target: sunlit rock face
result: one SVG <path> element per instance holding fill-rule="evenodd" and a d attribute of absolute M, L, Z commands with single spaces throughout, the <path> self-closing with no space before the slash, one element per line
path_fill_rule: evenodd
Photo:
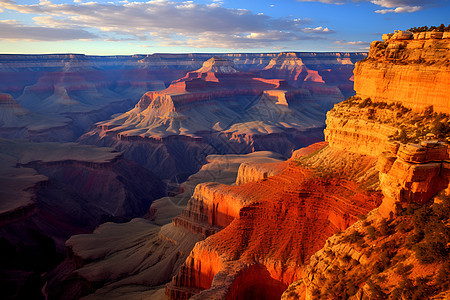
<path fill-rule="evenodd" d="M 421 41 L 431 47 L 418 49 L 407 34 L 397 34 L 394 40 L 385 43 L 406 43 L 382 59 L 371 57 L 384 46 L 378 42 L 372 44 L 369 58 L 359 63 L 360 69 L 356 69 L 354 78 L 361 86 L 356 86 L 357 96 L 337 105 L 327 114 L 326 142 L 294 152 L 290 161 L 284 165 L 283 170 L 270 173 L 275 168 L 242 164 L 239 178 L 240 185 L 230 186 L 214 183 L 207 183 L 198 186 L 181 217 L 211 230 L 203 234 L 208 237 L 197 244 L 178 273 L 166 287 L 166 295 L 171 299 L 242 299 L 243 295 L 248 299 L 279 299 L 286 286 L 295 283 L 283 294 L 283 299 L 289 299 L 289 295 L 302 299 L 321 299 L 313 295 L 328 292 L 319 283 L 329 275 L 323 274 L 330 262 L 349 271 L 344 259 L 372 266 L 376 259 L 369 260 L 369 251 L 354 248 L 334 234 L 341 229 L 349 239 L 351 231 L 346 230 L 357 221 L 356 215 L 364 215 L 377 206 L 368 219 L 374 226 L 383 227 L 384 218 L 395 218 L 395 207 L 415 203 L 421 205 L 428 203 L 433 196 L 448 188 L 448 143 L 429 140 L 419 143 L 402 144 L 394 139 L 405 141 L 419 137 L 408 128 L 414 126 L 421 130 L 429 130 L 434 125 L 441 136 L 448 123 L 448 117 L 437 114 L 418 114 L 428 106 L 438 107 L 435 111 L 449 113 L 445 98 L 441 97 L 449 87 L 438 80 L 429 83 L 429 99 L 409 79 L 401 89 L 395 83 L 406 74 L 399 69 L 409 67 L 409 59 L 415 55 L 426 57 L 427 63 L 409 68 L 414 72 L 423 68 L 428 73 L 434 65 L 438 74 L 447 70 L 447 41 Z M 323 84 L 319 72 L 305 70 L 300 61 L 293 57 L 290 68 L 315 84 Z M 352 299 L 362 299 L 372 293 L 368 280 L 355 287 Z M 393 85 L 392 98 L 387 99 L 369 89 L 385 85 Z M 328 288 L 335 290 L 331 282 L 354 280 L 342 271 L 339 278 L 329 278 Z M 379 72 L 390 76 L 379 76 L 376 84 L 370 70 L 378 67 Z M 179 223 L 175 225 L 192 230 L 188 222 Z M 374 97 L 373 101 L 365 101 L 363 97 Z M 319 269 L 319 273 L 312 274 L 311 269 Z M 412 92 L 407 98 L 402 91 Z M 364 226 L 360 223 L 348 230 Z M 415 120 L 405 120 L 404 114 Z M 315 252 L 325 246 L 326 251 Z"/>
<path fill-rule="evenodd" d="M 182 217 L 190 221 L 182 223 L 174 219 L 174 224 L 195 231 L 201 226 L 210 230 L 206 235 L 210 235 L 207 239 L 197 244 L 178 273 L 167 286 L 166 295 L 171 299 L 185 299 L 191 296 L 195 299 L 245 299 L 259 299 L 263 295 L 268 299 L 278 299 L 288 285 L 302 276 L 302 267 L 313 253 L 321 248 L 327 237 L 339 230 L 344 230 L 357 220 L 357 215 L 366 213 L 380 203 L 380 194 L 376 192 L 368 192 L 367 187 L 377 183 L 376 159 L 369 156 L 350 154 L 328 147 L 326 143 L 295 154 L 291 160 L 276 167 L 272 164 L 253 167 L 255 173 L 250 173 L 248 179 L 238 178 L 243 184 L 234 187 L 215 183 L 199 184 Z M 316 167 L 328 163 L 328 170 Z M 278 175 L 268 176 L 269 171 Z M 258 181 L 250 181 L 251 176 Z M 199 226 L 186 226 L 187 223 Z M 361 173 L 365 173 L 365 178 L 361 177 Z M 256 175 L 259 171 L 261 180 Z"/>
<path fill-rule="evenodd" d="M 353 87 L 353 69 L 356 62 L 367 57 L 367 53 L 302 53 L 286 52 L 279 54 L 275 57 L 271 59 L 269 63 L 262 71 L 258 72 L 261 76 L 268 78 L 285 78 L 292 86 L 306 88 L 312 93 L 318 95 L 333 95 L 337 98 L 341 93 L 346 98 L 354 94 Z"/>
<path fill-rule="evenodd" d="M 397 39 L 391 38 L 384 42 L 376 41 L 371 44 L 370 52 L 368 58 L 356 64 L 355 71 L 355 88 L 357 95 L 364 98 L 369 97 L 374 101 L 400 102 L 405 106 L 419 112 L 424 110 L 431 105 L 435 112 L 449 113 L 450 109 L 449 85 L 450 75 L 450 67 L 449 63 L 450 53 L 450 39 Z"/>
<path fill-rule="evenodd" d="M 106 221 L 123 221 L 146 212 L 151 200 L 161 195 L 163 185 L 148 170 L 165 179 L 184 178 L 195 172 L 207 161 L 205 157 L 211 153 L 249 153 L 259 150 L 273 150 L 289 158 L 293 150 L 321 139 L 325 113 L 334 103 L 343 99 L 343 85 L 351 83 L 341 70 L 351 66 L 352 54 L 329 54 L 297 53 L 288 55 L 269 54 L 227 54 L 219 57 L 209 54 L 169 55 L 164 54 L 111 57 L 96 57 L 80 55 L 1 55 L 0 110 L 0 136 L 41 142 L 56 141 L 75 141 L 93 123 L 110 118 L 111 114 L 132 110 L 102 123 L 80 140 L 84 143 L 113 146 L 124 151 L 125 158 L 109 149 L 112 159 L 92 159 L 96 151 L 86 154 L 89 158 L 67 156 L 67 147 L 43 143 L 38 148 L 28 142 L 24 155 L 37 154 L 30 160 L 21 160 L 3 174 L 3 182 L 18 184 L 20 200 L 2 203 L 1 228 L 7 254 L 20 253 L 10 261 L 18 261 L 30 248 L 37 249 L 36 258 L 42 251 L 56 255 L 64 249 L 63 243 L 71 234 L 85 232 Z M 138 231 L 150 231 L 136 238 L 149 237 L 149 244 L 158 245 L 150 253 L 137 251 L 147 264 L 148 270 L 131 283 L 156 285 L 167 282 L 185 260 L 197 239 L 202 239 L 233 222 L 228 213 L 238 217 L 236 202 L 214 214 L 214 200 L 198 206 L 195 202 L 167 227 L 154 229 L 153 225 L 162 225 L 170 222 L 175 212 L 184 211 L 184 205 L 177 205 L 176 210 L 161 199 L 150 210 L 148 217 L 154 223 L 138 222 L 131 224 Z M 105 274 L 99 274 L 97 267 L 90 266 L 82 270 L 83 278 L 74 285 L 74 289 L 95 285 L 111 279 L 119 281 L 143 265 L 135 262 L 123 268 L 118 263 Z M 232 166 L 240 186 L 278 174 L 284 167 L 272 161 L 272 166 L 246 163 L 238 174 L 238 163 Z M 75 265 L 96 259 L 115 245 L 96 243 L 101 249 L 92 256 L 83 251 L 90 247 L 82 240 L 72 240 L 68 245 Z M 239 273 L 243 281 L 250 274 L 259 274 L 267 279 L 262 286 L 275 288 L 277 296 L 286 284 L 268 278 L 266 267 L 250 266 Z M 105 224 L 104 231 L 99 230 L 99 239 L 117 232 L 122 238 L 120 242 L 130 242 L 129 228 L 119 229 Z M 18 236 L 27 242 L 23 249 L 15 250 L 13 240 Z M 160 276 L 150 283 L 145 275 L 164 268 Z M 42 273 L 57 260 L 47 261 L 37 269 Z M 131 249 L 116 246 L 116 250 L 127 257 Z M 153 264 L 164 251 L 166 264 Z M 299 61 L 303 61 L 306 69 L 297 75 Z M 254 284 L 250 283 L 242 294 L 252 293 Z M 197 214 L 196 209 L 208 207 L 207 214 Z M 148 169 L 143 169 L 127 159 L 131 158 Z M 5 191 L 4 197 L 15 197 L 14 192 Z M 217 264 L 205 278 L 219 270 Z M 85 148 L 73 145 L 75 153 Z M 60 149 L 61 153 L 50 152 L 49 148 Z M 179 187 L 193 190 L 192 185 Z M 332 76 L 345 77 L 342 81 Z M 241 289 L 233 288 L 238 295 Z M 274 64 L 270 61 L 280 56 Z M 108 294 L 104 289 L 99 294 Z"/>
<path fill-rule="evenodd" d="M 223 58 L 213 57 L 204 63 L 200 69 L 190 72 L 184 77 L 175 81 L 164 91 L 146 93 L 133 109 L 108 121 L 98 123 L 96 128 L 79 139 L 83 143 L 112 146 L 125 152 L 125 156 L 138 162 L 164 178 L 195 172 L 204 161 L 205 154 L 218 153 L 246 153 L 261 150 L 270 150 L 289 156 L 296 148 L 322 139 L 322 130 L 325 111 L 334 103 L 343 99 L 341 93 L 339 97 L 317 97 L 307 89 L 295 88 L 282 79 L 269 79 L 257 78 L 253 73 L 237 72 L 232 62 Z"/>
<path fill-rule="evenodd" d="M 399 134 L 400 128 L 388 123 L 382 123 L 366 117 L 367 113 L 357 106 L 348 106 L 344 103 L 340 103 L 327 113 L 326 128 L 324 131 L 326 141 L 328 141 L 332 147 L 362 154 L 377 156 L 387 149 L 391 137 Z"/>
<path fill-rule="evenodd" d="M 282 162 L 280 154 L 265 151 L 241 155 L 213 155 L 207 157 L 208 163 L 204 165 L 200 171 L 190 176 L 188 180 L 180 185 L 178 194 L 160 198 L 153 202 L 146 219 L 136 218 L 129 222 L 120 224 L 106 223 L 97 228 L 92 234 L 75 235 L 66 242 L 68 257 L 48 275 L 47 291 L 51 297 L 62 298 L 75 298 L 87 295 L 87 299 L 93 299 L 124 296 L 128 298 L 131 293 L 137 297 L 147 297 L 149 293 L 159 293 L 164 295 L 164 289 L 160 285 L 169 281 L 177 272 L 186 259 L 196 243 L 205 237 L 195 228 L 206 228 L 203 224 L 191 222 L 194 227 L 182 226 L 171 219 L 178 215 L 186 206 L 186 202 L 192 195 L 197 184 L 212 181 L 228 184 L 233 184 L 238 176 L 239 165 L 244 161 L 248 164 L 253 163 L 259 165 L 276 165 Z"/>
<path fill-rule="evenodd" d="M 397 147 L 391 147 L 391 151 L 387 151 L 382 154 L 379 159 L 378 166 L 380 173 L 380 187 L 384 196 L 382 205 L 379 207 L 379 211 L 385 218 L 391 213 L 395 213 L 397 206 L 404 207 L 412 203 L 421 204 L 428 202 L 435 194 L 449 186 L 450 176 L 449 154 L 448 145 L 435 141 L 425 141 L 420 144 L 397 145 Z"/>

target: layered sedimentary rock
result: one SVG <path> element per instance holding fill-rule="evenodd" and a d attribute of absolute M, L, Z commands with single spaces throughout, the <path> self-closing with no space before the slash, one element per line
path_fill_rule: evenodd
<path fill-rule="evenodd" d="M 186 299 L 196 294 L 192 299 L 244 299 L 256 299 L 263 295 L 275 300 L 287 286 L 302 275 L 302 266 L 316 250 L 321 248 L 328 235 L 340 229 L 343 230 L 356 221 L 357 215 L 368 211 L 379 203 L 381 197 L 376 193 L 369 193 L 361 188 L 366 181 L 357 184 L 351 177 L 338 179 L 330 174 L 340 171 L 332 167 L 327 171 L 312 167 L 315 161 L 331 158 L 334 150 L 323 144 L 307 155 L 298 154 L 296 160 L 291 162 L 277 175 L 233 187 L 211 183 L 198 186 L 185 211 L 181 216 L 194 224 L 202 224 L 216 230 L 224 228 L 196 245 L 178 273 L 167 286 L 167 295 L 172 299 Z M 355 173 L 364 172 L 371 173 L 375 166 L 375 159 L 367 156 L 367 163 L 355 167 L 354 163 L 363 156 L 350 158 L 344 164 Z M 184 228 L 185 224 L 178 223 L 176 218 L 173 223 Z M 342 153 L 335 154 L 342 157 Z"/>
<path fill-rule="evenodd" d="M 399 145 L 391 147 L 391 151 L 387 151 L 382 154 L 378 163 L 378 168 L 380 172 L 380 187 L 384 195 L 383 202 L 379 209 L 380 213 L 386 217 L 392 212 L 396 212 L 396 206 L 405 206 L 412 203 L 416 203 L 421 205 L 428 202 L 434 195 L 448 186 L 450 181 L 450 161 L 448 145 L 435 141 L 425 141 L 420 144 Z"/>
<path fill-rule="evenodd" d="M 360 94 L 338 105 L 327 114 L 326 142 L 294 152 L 284 170 L 273 176 L 262 166 L 241 165 L 241 174 L 259 181 L 249 182 L 238 178 L 241 184 L 233 187 L 211 183 L 200 185 L 182 215 L 184 222 L 173 221 L 175 225 L 192 230 L 202 226 L 204 236 L 210 236 L 196 245 L 184 264 L 166 287 L 166 295 L 171 299 L 279 299 L 284 288 L 296 281 L 284 294 L 284 298 L 321 299 L 318 295 L 342 298 L 361 299 L 386 296 L 385 291 L 394 289 L 386 283 L 381 291 L 377 286 L 386 277 L 371 276 L 377 269 L 391 267 L 391 260 L 406 238 L 401 234 L 388 240 L 378 237 L 387 235 L 396 226 L 401 226 L 402 221 L 388 223 L 383 217 L 394 217 L 395 202 L 404 205 L 427 203 L 433 195 L 448 187 L 448 144 L 429 141 L 419 144 L 402 144 L 392 142 L 429 138 L 437 135 L 444 140 L 448 119 L 445 114 L 419 113 L 420 109 L 410 103 L 421 103 L 422 94 L 413 92 L 408 99 L 379 99 L 374 91 Z M 380 74 L 398 66 L 403 67 L 414 54 L 429 56 L 425 68 L 433 64 L 440 73 L 440 55 L 447 55 L 447 44 L 435 42 L 429 49 L 420 49 L 411 43 L 412 50 L 400 58 L 393 55 L 380 61 L 370 56 L 361 66 L 370 62 L 380 67 Z M 366 71 L 355 70 L 355 79 L 364 91 L 364 79 L 371 87 L 373 78 L 365 79 Z M 442 83 L 441 88 L 431 90 L 430 98 L 439 99 L 449 84 L 429 81 L 435 87 Z M 356 221 L 356 215 L 364 215 L 384 201 L 380 209 L 373 211 L 367 221 L 348 228 Z M 366 233 L 374 242 L 368 251 L 362 238 Z M 325 243 L 328 235 L 336 233 L 338 229 L 345 230 L 344 237 L 333 236 Z M 410 43 L 405 34 L 397 34 L 391 42 L 401 40 Z M 306 72 L 314 82 L 320 81 L 320 73 Z M 293 70 L 298 69 L 298 74 L 302 73 L 301 64 L 293 58 Z M 401 75 L 395 69 L 391 75 L 394 83 Z M 403 250 L 399 250 L 397 262 L 405 258 Z M 370 255 L 373 249 L 381 256 L 379 260 Z M 361 271 L 358 277 L 353 277 L 352 268 Z M 448 247 L 446 238 L 437 249 Z M 313 253 L 325 245 L 324 249 L 310 259 Z M 372 45 L 371 55 L 376 54 L 376 43 Z M 359 229 L 374 224 L 364 232 Z M 347 244 L 359 242 L 357 248 Z M 448 112 L 448 105 L 444 109 L 435 111 Z M 423 274 L 432 275 L 428 268 Z M 432 241 L 430 236 L 423 243 Z M 447 68 L 445 58 L 443 70 Z M 447 222 L 445 216 L 441 226 Z M 394 274 L 391 269 L 386 275 Z M 407 295 L 406 290 L 398 293 Z M 433 106 L 437 103 L 430 99 Z"/>
<path fill-rule="evenodd" d="M 398 136 L 400 131 L 398 127 L 388 123 L 384 124 L 379 122 L 372 116 L 374 109 L 363 109 L 356 105 L 348 105 L 346 101 L 335 106 L 332 110 L 328 112 L 326 122 L 327 126 L 324 132 L 326 141 L 329 142 L 332 147 L 358 153 L 377 156 L 387 149 L 390 139 L 394 136 Z"/>
<path fill-rule="evenodd" d="M 0 93 L 10 94 L 25 111 L 36 113 L 46 120 L 27 117 L 25 122 L 5 123 L 0 126 L 0 136 L 7 138 L 14 138 L 18 137 L 36 141 L 74 141 L 95 122 L 108 119 L 111 115 L 129 110 L 145 92 L 164 89 L 174 80 L 183 76 L 189 71 L 200 68 L 203 62 L 215 54 L 163 54 L 120 56 L 89 56 L 78 54 L 34 55 L 4 55 L 0 56 L 0 75 L 3 80 L 0 84 Z M 341 69 L 352 69 L 355 61 L 365 57 L 367 53 L 311 53 L 247 54 L 223 54 L 226 59 L 234 61 L 237 70 L 258 72 L 267 67 L 273 58 L 291 56 L 303 59 L 310 70 L 323 70 L 334 79 L 330 81 L 325 80 L 329 88 L 337 85 L 345 95 L 340 83 L 347 82 L 348 76 L 342 73 Z M 274 78 L 293 77 L 289 74 L 281 72 Z M 346 88 L 352 93 L 352 84 Z M 339 93 L 335 93 L 334 97 L 340 97 Z M 320 88 L 313 91 L 320 93 Z"/>
<path fill-rule="evenodd" d="M 197 184 L 208 181 L 214 181 L 229 184 L 235 183 L 239 166 L 243 161 L 261 164 L 265 162 L 270 163 L 281 162 L 280 155 L 268 152 L 257 152 L 244 155 L 209 156 L 207 164 L 197 173 L 189 177 L 187 181 L 177 186 L 169 187 L 170 192 L 176 194 L 161 198 L 153 202 L 146 220 L 136 218 L 130 222 L 118 224 L 108 223 L 102 225 L 91 234 L 74 235 L 66 244 L 69 255 L 49 276 L 47 289 L 52 297 L 72 298 L 89 294 L 88 299 L 94 299 L 124 296 L 129 297 L 131 293 L 137 297 L 146 297 L 151 293 L 159 294 L 160 284 L 165 283 L 173 276 L 184 262 L 197 241 L 202 240 L 203 236 L 185 228 L 171 224 L 173 217 L 177 216 L 186 205 L 187 200 L 191 197 Z"/>
<path fill-rule="evenodd" d="M 9 287 L 3 291 L 6 297 L 15 297 L 27 289 L 28 296 L 33 298 L 40 293 L 39 276 L 53 267 L 64 253 L 66 240 L 73 234 L 88 232 L 100 224 L 109 220 L 124 221 L 137 215 L 144 215 L 154 199 L 163 195 L 165 191 L 164 186 L 153 174 L 131 161 L 124 159 L 122 154 L 110 148 L 101 148 L 74 144 L 44 143 L 35 143 L 0 139 L 0 178 L 1 182 L 0 197 L 0 240 L 2 244 L 2 267 L 1 275 Z"/>
<path fill-rule="evenodd" d="M 316 96 L 325 95 L 338 97 L 342 94 L 346 97 L 353 96 L 353 69 L 355 62 L 366 57 L 364 55 L 356 53 L 352 54 L 348 54 L 331 55 L 327 57 L 326 53 L 319 54 L 315 57 L 309 57 L 301 55 L 297 53 L 280 53 L 279 55 L 271 59 L 268 65 L 261 71 L 257 73 L 266 78 L 282 78 L 287 80 L 293 86 L 307 89 Z"/>
<path fill-rule="evenodd" d="M 261 164 L 249 163 L 245 162 L 240 165 L 236 181 L 236 185 L 240 185 L 249 182 L 261 180 L 277 174 L 285 167 L 283 164 L 277 163 L 270 164 L 270 163 Z"/>
<path fill-rule="evenodd" d="M 377 41 L 372 42 L 368 58 L 356 64 L 355 69 L 355 92 L 363 98 L 370 97 L 373 101 L 400 102 L 405 106 L 418 112 L 423 111 L 431 105 L 436 112 L 448 113 L 450 109 L 449 83 L 450 77 L 450 39 L 438 39 L 434 38 L 422 39 L 401 39 L 393 37 L 383 42 Z"/>
<path fill-rule="evenodd" d="M 253 74 L 236 71 L 231 61 L 222 58 L 214 57 L 204 63 L 203 67 L 172 83 L 166 90 L 146 93 L 133 110 L 118 116 L 111 120 L 99 123 L 96 129 L 84 135 L 79 141 L 86 143 L 113 146 L 117 149 L 125 152 L 125 156 L 135 160 L 161 176 L 167 178 L 194 173 L 205 160 L 206 154 L 245 153 L 262 150 L 270 150 L 289 156 L 295 148 L 321 139 L 324 109 L 338 100 L 332 97 L 316 99 L 308 90 L 293 88 L 285 80 L 256 78 Z"/>
<path fill-rule="evenodd" d="M 448 169 L 448 116 L 449 108 L 448 103 L 448 40 L 440 40 L 443 35 L 423 33 L 396 32 L 382 37 L 385 42 L 372 42 L 369 58 L 358 63 L 355 70 L 355 87 L 357 95 L 337 105 L 327 115 L 326 139 L 332 148 L 342 149 L 352 153 L 364 153 L 376 156 L 379 175 L 379 188 L 383 194 L 382 205 L 370 213 L 365 221 L 359 221 L 342 233 L 334 235 L 327 240 L 325 247 L 313 255 L 301 278 L 290 286 L 283 294 L 282 299 L 332 299 L 409 298 L 414 297 L 436 299 L 448 298 L 448 233 Z M 423 278 L 431 278 L 424 285 Z M 431 236 L 440 236 L 436 240 Z M 438 261 L 444 264 L 441 268 Z"/>
<path fill-rule="evenodd" d="M 411 242 L 414 238 L 414 231 L 423 229 L 432 224 L 442 226 L 432 233 L 441 235 L 443 244 L 447 242 L 449 236 L 444 233 L 448 228 L 448 217 L 445 212 L 448 206 L 447 202 L 424 207 L 416 211 L 427 212 L 426 217 L 421 218 L 421 223 L 414 223 L 414 216 L 406 214 L 388 220 L 381 217 L 376 209 L 371 212 L 362 220 L 357 222 L 345 231 L 330 237 L 323 248 L 312 256 L 302 278 L 289 286 L 280 299 L 298 299 L 305 300 L 342 298 L 351 300 L 376 298 L 385 299 L 396 297 L 409 299 L 415 297 L 430 299 L 447 299 L 450 294 L 448 287 L 448 269 L 445 251 L 440 255 L 435 256 L 434 261 L 423 263 L 428 254 L 420 254 L 418 246 L 426 245 L 426 239 L 416 238 L 415 245 L 411 246 Z M 435 249 L 441 246 L 429 247 L 427 253 L 432 253 L 430 257 L 438 253 Z M 425 283 L 424 278 L 430 278 Z"/>

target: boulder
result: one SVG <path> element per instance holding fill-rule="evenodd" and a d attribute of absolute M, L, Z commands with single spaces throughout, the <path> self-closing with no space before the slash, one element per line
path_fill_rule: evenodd
<path fill-rule="evenodd" d="M 409 31 L 399 31 L 401 30 L 397 31 L 396 32 L 392 37 L 392 39 L 403 40 L 408 40 L 412 38 L 413 37 L 413 33 Z"/>
<path fill-rule="evenodd" d="M 383 34 L 382 37 L 383 41 L 385 42 L 392 38 L 392 36 L 395 34 L 389 33 L 387 34 Z"/>
<path fill-rule="evenodd" d="M 426 39 L 442 39 L 443 35 L 443 32 L 440 32 L 432 31 L 430 32 L 426 32 Z"/>

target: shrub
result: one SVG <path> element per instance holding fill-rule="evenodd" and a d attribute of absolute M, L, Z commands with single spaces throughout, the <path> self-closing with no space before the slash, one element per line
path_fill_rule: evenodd
<path fill-rule="evenodd" d="M 370 292 L 372 297 L 374 297 L 374 299 L 386 299 L 386 295 L 381 288 L 381 287 L 372 281 L 368 279 L 367 283 L 369 287 L 369 292 Z"/>
<path fill-rule="evenodd" d="M 407 237 L 407 246 L 411 246 L 416 244 L 420 242 L 423 239 L 424 235 L 423 231 L 421 230 L 417 230 L 419 231 L 415 231 L 414 233 Z"/>
<path fill-rule="evenodd" d="M 411 271 L 413 267 L 412 265 L 404 265 L 403 263 L 399 263 L 396 268 L 395 271 L 396 274 L 405 276 L 409 274 Z"/>
<path fill-rule="evenodd" d="M 352 233 L 345 237 L 344 241 L 352 243 L 355 243 L 363 237 L 363 236 L 360 232 L 355 230 Z"/>
<path fill-rule="evenodd" d="M 368 98 L 364 99 L 361 103 L 359 103 L 358 107 L 360 108 L 364 108 L 370 105 L 372 105 L 372 102 L 370 98 Z"/>
<path fill-rule="evenodd" d="M 380 223 L 379 230 L 381 236 L 386 236 L 390 233 L 390 229 L 387 223 L 387 221 L 384 217 Z"/>
<path fill-rule="evenodd" d="M 375 240 L 376 236 L 376 231 L 374 227 L 372 226 L 368 226 L 367 228 L 367 232 L 369 236 L 369 237 L 371 240 Z"/>
<path fill-rule="evenodd" d="M 443 291 L 448 290 L 450 287 L 450 262 L 448 261 L 441 265 L 441 266 L 437 272 L 435 279 L 435 284 L 438 288 L 439 289 Z"/>
<path fill-rule="evenodd" d="M 420 263 L 425 264 L 442 261 L 448 258 L 449 253 L 447 248 L 445 244 L 439 241 L 435 242 L 423 242 L 418 244 L 413 247 L 416 257 Z"/>

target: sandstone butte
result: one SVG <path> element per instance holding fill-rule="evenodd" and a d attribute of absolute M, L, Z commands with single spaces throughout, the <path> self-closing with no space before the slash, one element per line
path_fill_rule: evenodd
<path fill-rule="evenodd" d="M 293 150 L 321 140 L 325 113 L 336 103 L 344 99 L 335 79 L 331 78 L 332 85 L 327 85 L 318 72 L 307 68 L 299 57 L 292 55 L 284 55 L 273 59 L 265 71 L 267 76 L 285 72 L 288 80 L 259 78 L 253 73 L 237 71 L 232 61 L 215 56 L 204 62 L 202 67 L 171 83 L 169 87 L 161 91 L 150 91 L 145 93 L 133 109 L 110 120 L 98 123 L 95 129 L 83 135 L 80 139 L 81 143 L 113 146 L 124 153 L 125 157 L 133 159 L 159 175 L 166 180 L 178 175 L 195 173 L 204 162 L 207 154 L 246 153 L 263 150 L 274 151 L 287 156 L 291 155 Z M 343 59 L 342 66 L 352 66 L 351 60 Z M 338 70 L 339 74 L 348 71 L 349 67 Z M 295 72 L 304 72 L 304 76 L 296 77 Z"/>
<path fill-rule="evenodd" d="M 282 294 L 284 299 L 319 299 L 312 288 L 317 277 L 310 271 L 315 268 L 325 273 L 327 260 L 323 250 L 316 252 L 325 246 L 342 261 L 352 259 L 363 265 L 367 264 L 367 255 L 358 255 L 350 245 L 344 243 L 340 249 L 338 235 L 333 235 L 341 231 L 346 236 L 361 224 L 357 216 L 370 213 L 368 219 L 378 229 L 385 220 L 396 215 L 396 207 L 405 207 L 410 203 L 427 204 L 440 190 L 446 198 L 450 193 L 450 151 L 447 143 L 436 141 L 424 141 L 419 144 L 403 144 L 393 140 L 402 130 L 393 120 L 381 122 L 377 117 L 378 104 L 368 108 L 361 104 L 365 101 L 360 98 L 355 105 L 352 101 L 336 105 L 327 115 L 326 141 L 294 152 L 290 160 L 282 164 L 258 166 L 242 165 L 236 186 L 213 183 L 199 184 L 183 213 L 173 220 L 173 224 L 203 235 L 206 239 L 197 243 L 186 260 L 166 288 L 166 295 L 171 299 L 279 299 Z M 405 39 L 400 32 L 384 42 L 372 42 L 368 59 L 358 63 L 355 72 L 355 86 L 358 97 L 370 97 L 375 103 L 382 101 L 397 103 L 405 111 L 413 110 L 417 115 L 431 105 L 436 112 L 449 113 L 449 39 Z M 356 286 L 351 299 L 371 299 L 373 283 L 366 281 Z M 412 266 L 414 276 L 437 273 L 438 263 L 425 268 Z M 389 282 L 383 285 L 380 293 L 394 291 Z M 448 290 L 443 292 L 444 299 L 449 296 Z M 345 263 L 337 266 L 345 269 Z M 387 110 L 380 109 L 383 115 Z"/>

